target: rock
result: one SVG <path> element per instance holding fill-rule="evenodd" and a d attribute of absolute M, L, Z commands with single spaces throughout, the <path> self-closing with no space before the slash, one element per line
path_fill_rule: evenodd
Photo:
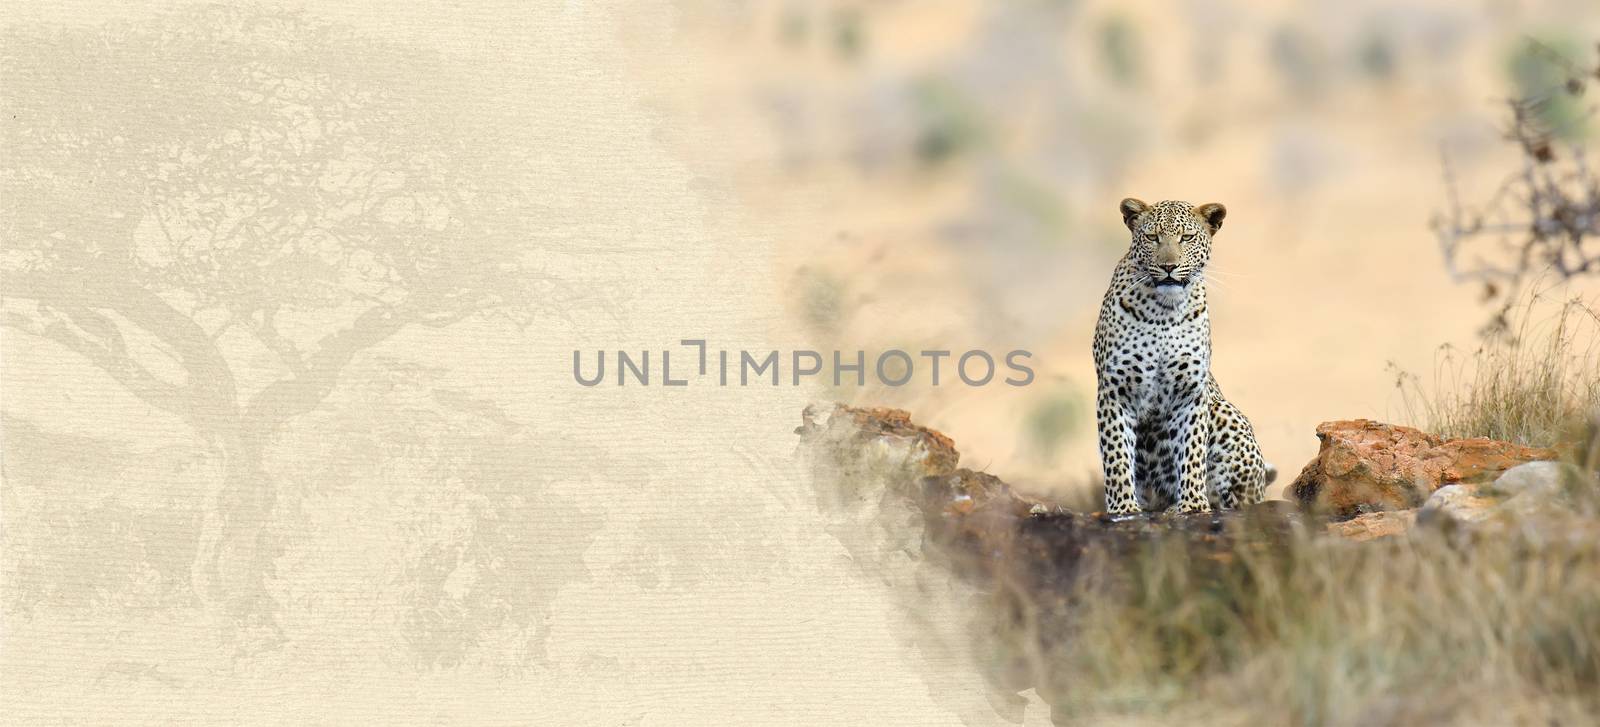
<path fill-rule="evenodd" d="M 1021 494 L 991 474 L 956 467 L 961 455 L 947 436 L 914 423 L 906 412 L 894 409 L 856 408 L 838 404 L 807 407 L 797 430 L 812 463 L 813 483 L 835 536 L 847 546 L 857 562 L 871 568 L 908 554 L 952 563 L 963 576 L 986 582 L 996 577 L 1009 582 L 1044 583 L 1063 588 L 1085 552 L 1094 548 L 1113 556 L 1170 537 L 1184 541 L 1191 553 L 1202 559 L 1230 557 L 1242 541 L 1270 548 L 1300 526 L 1298 509 L 1285 501 L 1264 502 L 1243 510 L 1191 514 L 1159 513 L 1112 519 L 1102 513 L 1073 512 L 1047 498 Z"/>
<path fill-rule="evenodd" d="M 1304 506 L 1339 519 L 1348 519 L 1369 512 L 1418 508 L 1441 486 L 1486 481 L 1513 467 L 1531 461 L 1554 459 L 1558 454 L 1552 449 L 1534 448 L 1486 438 L 1447 439 L 1408 427 L 1362 419 L 1326 422 L 1316 428 L 1321 445 L 1318 455 L 1305 467 L 1288 491 Z"/>
<path fill-rule="evenodd" d="M 1515 529 L 1527 536 L 1572 531 L 1575 523 L 1584 519 L 1584 493 L 1592 502 L 1597 484 L 1578 467 L 1563 462 L 1537 461 L 1515 466 L 1490 483 L 1449 485 L 1434 491 L 1418 514 L 1418 522 L 1424 525 L 1471 524 L 1480 535 L 1504 536 Z M 1539 541 L 1540 537 L 1529 537 L 1530 542 Z"/>
<path fill-rule="evenodd" d="M 1331 535 L 1359 542 L 1363 542 L 1380 538 L 1403 534 L 1409 531 L 1416 522 L 1417 511 L 1405 510 L 1365 513 L 1348 520 L 1331 522 L 1326 525 L 1326 532 Z"/>
<path fill-rule="evenodd" d="M 1491 491 L 1510 496 L 1501 506 L 1509 515 L 1524 518 L 1547 516 L 1559 516 L 1593 509 L 1600 491 L 1600 482 L 1577 466 L 1562 462 L 1537 462 L 1520 466 L 1505 473 L 1490 486 Z"/>
<path fill-rule="evenodd" d="M 934 430 L 913 423 L 908 413 L 902 410 L 885 408 L 857 408 L 836 404 L 831 407 L 814 404 L 803 410 L 801 426 L 794 431 L 810 441 L 826 432 L 832 432 L 835 440 L 846 436 L 857 444 L 880 448 L 886 456 L 902 458 L 904 464 L 918 469 L 922 475 L 938 475 L 955 471 L 960 455 L 950 438 Z"/>
<path fill-rule="evenodd" d="M 1445 517 L 1458 522 L 1480 522 L 1489 518 L 1499 503 L 1497 499 L 1491 496 L 1478 486 L 1461 484 L 1443 486 L 1431 494 L 1418 513 L 1418 517 L 1423 524 L 1430 524 L 1438 518 Z"/>
<path fill-rule="evenodd" d="M 1569 464 L 1552 461 L 1536 461 L 1516 466 L 1506 471 L 1492 483 L 1491 489 L 1495 494 L 1508 497 L 1532 494 L 1541 497 L 1551 497 L 1559 494 L 1568 478 L 1575 480 L 1585 477 L 1581 469 Z"/>

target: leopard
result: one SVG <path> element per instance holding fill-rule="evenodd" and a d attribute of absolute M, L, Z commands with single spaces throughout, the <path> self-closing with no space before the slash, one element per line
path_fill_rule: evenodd
<path fill-rule="evenodd" d="M 1105 481 L 1105 512 L 1112 517 L 1173 510 L 1188 513 L 1241 508 L 1261 501 L 1277 470 L 1266 462 L 1249 419 L 1224 396 L 1211 370 L 1212 344 L 1205 282 L 1213 239 L 1228 214 L 1224 204 L 1166 200 L 1151 204 L 1130 196 L 1118 204 L 1122 219 L 1131 236 L 1129 247 L 1116 266 L 1102 304 L 1093 339 L 1093 355 L 1097 378 L 1096 409 L 1099 446 Z"/>

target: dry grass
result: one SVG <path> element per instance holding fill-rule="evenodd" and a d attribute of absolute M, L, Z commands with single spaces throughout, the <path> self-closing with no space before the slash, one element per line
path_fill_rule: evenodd
<path fill-rule="evenodd" d="M 1442 347 L 1431 384 L 1391 364 L 1408 419 L 1430 432 L 1453 437 L 1488 437 L 1537 446 L 1551 446 L 1576 436 L 1585 420 L 1600 407 L 1600 316 L 1595 305 L 1578 298 L 1565 301 L 1553 315 L 1538 315 L 1550 307 L 1535 293 L 1511 313 L 1503 325 L 1487 332 L 1481 345 L 1468 356 L 1450 346 Z"/>
<path fill-rule="evenodd" d="M 1144 557 L 1107 566 L 1124 584 L 1086 583 L 1061 622 L 1067 646 L 1050 657 L 1058 714 L 1088 722 L 1109 716 L 1188 716 L 1206 723 L 1271 724 L 1575 724 L 1600 708 L 1600 549 L 1591 542 L 1534 549 L 1523 539 L 1480 540 L 1466 547 L 1442 533 L 1364 545 L 1305 537 L 1274 553 L 1241 552 L 1227 564 L 1198 568 L 1172 543 L 1154 546 Z"/>

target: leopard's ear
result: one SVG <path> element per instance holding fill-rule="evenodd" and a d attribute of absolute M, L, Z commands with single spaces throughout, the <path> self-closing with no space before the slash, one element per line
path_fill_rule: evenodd
<path fill-rule="evenodd" d="M 1149 209 L 1149 205 L 1143 201 L 1132 197 L 1121 200 L 1120 209 L 1125 225 L 1132 231 L 1134 227 L 1135 220 L 1143 213 Z"/>
<path fill-rule="evenodd" d="M 1226 215 L 1226 207 L 1219 203 L 1205 203 L 1196 208 L 1196 215 L 1207 224 L 1211 234 L 1215 234 L 1219 230 Z"/>

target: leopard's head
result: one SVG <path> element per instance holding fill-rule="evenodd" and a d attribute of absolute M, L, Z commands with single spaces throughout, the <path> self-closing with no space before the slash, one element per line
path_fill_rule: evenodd
<path fill-rule="evenodd" d="M 1225 207 L 1217 202 L 1194 206 L 1182 201 L 1162 201 L 1152 205 L 1135 198 L 1128 198 L 1121 201 L 1120 210 L 1126 225 L 1132 234 L 1129 258 L 1138 273 L 1141 282 L 1166 295 L 1180 296 L 1191 283 L 1201 280 L 1209 256 L 1212 237 L 1220 228 L 1226 213 Z"/>

